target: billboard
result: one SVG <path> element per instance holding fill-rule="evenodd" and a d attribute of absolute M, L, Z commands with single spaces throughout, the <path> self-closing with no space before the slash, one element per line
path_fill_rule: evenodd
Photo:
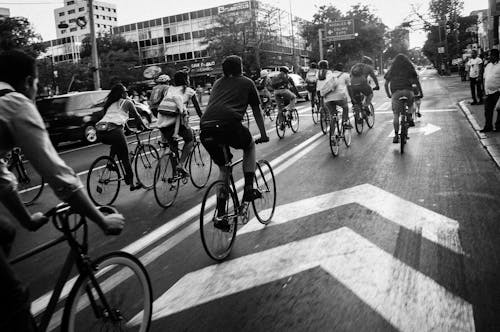
<path fill-rule="evenodd" d="M 356 35 L 354 20 L 350 19 L 351 20 L 343 20 L 337 21 L 330 23 L 325 24 L 325 34 L 324 39 L 327 41 L 333 41 L 342 40 L 355 39 Z"/>
<path fill-rule="evenodd" d="M 230 13 L 243 10 L 247 10 L 250 9 L 250 1 L 242 1 L 244 2 L 240 2 L 226 5 L 218 7 L 218 14 L 223 14 Z"/>

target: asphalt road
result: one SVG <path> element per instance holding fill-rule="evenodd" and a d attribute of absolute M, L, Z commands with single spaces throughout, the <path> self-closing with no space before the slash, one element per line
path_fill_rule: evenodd
<path fill-rule="evenodd" d="M 266 120 L 271 142 L 257 146 L 257 156 L 273 163 L 277 182 L 277 208 L 273 221 L 265 228 L 253 219 L 240 231 L 228 261 L 218 265 L 207 256 L 201 244 L 198 227 L 199 207 L 204 191 L 195 189 L 191 184 L 182 187 L 174 207 L 165 210 L 156 205 L 152 191 L 131 192 L 122 188 L 115 205 L 127 218 L 126 230 L 119 237 L 106 237 L 92 225 L 90 236 L 91 256 L 123 248 L 137 255 L 145 263 L 152 281 L 155 301 L 152 331 L 475 331 L 500 331 L 500 230 L 498 214 L 500 199 L 500 173 L 479 143 L 466 119 L 460 111 L 446 81 L 430 70 L 421 74 L 425 98 L 422 102 L 422 116 L 412 128 L 404 156 L 400 154 L 399 145 L 392 143 L 392 115 L 390 102 L 382 91 L 375 92 L 376 123 L 374 128 L 357 135 L 354 130 L 351 147 L 342 146 L 338 158 L 331 155 L 327 139 L 313 123 L 307 102 L 299 104 L 300 128 L 297 134 L 286 133 L 285 139 L 277 139 L 273 124 Z M 51 290 L 54 283 L 54 273 L 61 265 L 66 254 L 66 247 L 60 246 L 16 266 L 19 276 L 28 282 L 34 301 Z M 107 146 L 97 145 L 64 152 L 60 155 L 85 179 L 85 172 L 96 157 L 107 152 Z M 33 235 L 20 230 L 13 255 L 55 237 L 58 233 L 48 226 Z M 45 190 L 40 200 L 30 209 L 44 211 L 58 202 L 49 190 Z M 241 178 L 241 170 L 236 170 L 236 179 Z M 256 127 L 253 121 L 250 127 L 255 135 Z"/>

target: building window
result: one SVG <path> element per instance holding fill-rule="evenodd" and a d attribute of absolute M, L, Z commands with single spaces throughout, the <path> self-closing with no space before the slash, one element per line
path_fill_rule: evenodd
<path fill-rule="evenodd" d="M 201 51 L 195 51 L 194 53 L 194 57 L 197 58 L 201 58 Z"/>
<path fill-rule="evenodd" d="M 117 18 L 115 17 L 113 18 L 116 23 L 117 19 Z"/>
<path fill-rule="evenodd" d="M 60 12 L 59 15 L 60 17 L 65 15 L 65 12 Z"/>
<path fill-rule="evenodd" d="M 164 28 L 164 32 L 165 36 L 170 36 L 170 28 Z"/>
<path fill-rule="evenodd" d="M 99 19 L 99 15 L 95 15 L 95 18 Z"/>
<path fill-rule="evenodd" d="M 139 41 L 139 45 L 140 47 L 144 47 L 145 46 L 145 42 L 143 41 Z"/>
<path fill-rule="evenodd" d="M 175 23 L 176 23 L 176 16 L 174 15 L 175 16 L 170 16 L 169 18 L 170 24 Z"/>
<path fill-rule="evenodd" d="M 75 4 L 74 3 L 74 1 L 69 1 L 65 4 L 68 6 Z"/>
<path fill-rule="evenodd" d="M 145 41 L 145 45 L 147 46 L 151 46 L 151 41 L 152 40 L 148 39 L 146 40 Z"/>
<path fill-rule="evenodd" d="M 171 43 L 171 37 L 169 36 L 165 36 L 165 43 Z"/>
<path fill-rule="evenodd" d="M 111 12 L 111 8 L 107 8 L 108 12 Z"/>
<path fill-rule="evenodd" d="M 78 31 L 77 30 L 76 26 L 75 28 L 70 28 L 70 32 Z"/>
<path fill-rule="evenodd" d="M 172 43 L 173 42 L 177 42 L 177 35 L 172 35 L 171 38 Z"/>
<path fill-rule="evenodd" d="M 113 9 L 113 12 L 116 13 L 116 9 Z"/>
<path fill-rule="evenodd" d="M 184 39 L 186 40 L 190 40 L 191 39 L 191 35 L 190 32 L 186 32 L 188 33 L 184 33 Z"/>
<path fill-rule="evenodd" d="M 102 6 L 100 7 L 103 12 L 104 10 L 106 9 Z"/>
<path fill-rule="evenodd" d="M 79 12 L 81 12 L 85 10 L 85 8 L 84 7 L 80 7 L 79 10 Z"/>
<path fill-rule="evenodd" d="M 173 60 L 173 56 L 171 55 L 167 55 L 167 62 L 172 62 Z"/>
<path fill-rule="evenodd" d="M 183 19 L 183 15 L 182 14 L 178 14 L 177 16 L 176 14 L 176 22 L 181 22 Z"/>
<path fill-rule="evenodd" d="M 66 32 L 66 30 L 61 30 L 61 34 L 65 34 Z"/>
<path fill-rule="evenodd" d="M 186 58 L 189 59 L 193 59 L 193 53 L 192 52 L 188 52 L 187 54 L 186 52 Z"/>
<path fill-rule="evenodd" d="M 98 6 L 94 6 L 94 9 L 97 10 L 98 10 Z"/>
<path fill-rule="evenodd" d="M 179 54 L 174 54 L 173 57 L 174 62 L 175 61 L 179 61 Z"/>
<path fill-rule="evenodd" d="M 164 43 L 163 38 L 157 38 L 158 45 L 159 43 L 160 45 Z"/>
<path fill-rule="evenodd" d="M 97 26 L 99 29 L 101 25 L 99 24 L 97 24 Z"/>
<path fill-rule="evenodd" d="M 71 19 L 70 18 L 69 23 L 75 23 L 76 21 L 76 19 Z"/>
<path fill-rule="evenodd" d="M 189 20 L 189 14 L 188 13 L 184 13 L 183 16 L 183 20 L 185 21 Z"/>
<path fill-rule="evenodd" d="M 133 31 L 137 30 L 137 27 L 135 23 L 133 24 L 131 24 L 131 31 Z"/>
<path fill-rule="evenodd" d="M 163 19 L 162 20 L 164 25 L 169 24 L 169 18 L 167 17 L 163 17 Z"/>
<path fill-rule="evenodd" d="M 191 19 L 197 19 L 198 17 L 197 16 L 197 12 L 191 12 L 190 15 Z"/>
<path fill-rule="evenodd" d="M 69 9 L 68 14 L 74 14 L 75 12 L 75 10 L 73 9 L 71 10 L 70 11 Z"/>
<path fill-rule="evenodd" d="M 204 12 L 204 16 L 207 17 L 211 16 L 211 10 L 209 9 L 205 9 Z"/>
<path fill-rule="evenodd" d="M 186 53 L 181 53 L 180 56 L 180 60 L 186 60 Z"/>
<path fill-rule="evenodd" d="M 112 17 L 108 17 L 108 18 L 111 22 L 112 18 Z"/>
<path fill-rule="evenodd" d="M 161 26 L 162 24 L 162 20 L 160 19 L 156 19 L 156 24 L 157 26 Z"/>
<path fill-rule="evenodd" d="M 179 41 L 183 41 L 184 39 L 184 34 L 178 34 L 177 37 L 178 42 Z"/>

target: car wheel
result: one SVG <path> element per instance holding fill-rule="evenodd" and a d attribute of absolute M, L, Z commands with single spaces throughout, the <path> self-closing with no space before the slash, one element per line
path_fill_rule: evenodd
<path fill-rule="evenodd" d="M 96 142 L 97 140 L 97 132 L 95 126 L 91 124 L 92 125 L 87 125 L 84 130 L 84 139 L 85 143 L 90 144 L 92 144 Z"/>

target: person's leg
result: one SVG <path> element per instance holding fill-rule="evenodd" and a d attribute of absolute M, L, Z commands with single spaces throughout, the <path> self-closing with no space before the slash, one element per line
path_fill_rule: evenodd
<path fill-rule="evenodd" d="M 490 95 L 486 95 L 486 100 L 484 104 L 485 116 L 485 124 L 482 130 L 483 131 L 491 131 L 493 128 L 493 114 L 494 108 L 496 104 L 496 101 L 495 94 L 488 94 Z"/>
<path fill-rule="evenodd" d="M 476 78 L 470 78 L 470 85 L 471 93 L 474 105 L 475 104 L 477 103 L 476 94 Z"/>
<path fill-rule="evenodd" d="M 483 93 L 482 80 L 478 78 L 476 82 L 477 89 L 478 103 L 482 104 L 483 102 Z"/>
<path fill-rule="evenodd" d="M 391 99 L 392 99 L 393 119 L 393 124 L 395 135 L 394 139 L 393 140 L 394 144 L 399 142 L 398 138 L 399 128 L 399 118 L 403 105 L 399 99 L 401 95 L 400 91 L 395 91 L 397 92 L 394 92 Z"/>
<path fill-rule="evenodd" d="M 131 189 L 135 188 L 133 180 L 134 176 L 130 161 L 129 154 L 128 145 L 122 128 L 116 128 L 110 132 L 110 138 L 113 142 L 111 150 L 113 151 L 111 152 L 116 154 L 121 161 L 123 165 L 125 173 L 125 180 L 131 187 Z"/>
<path fill-rule="evenodd" d="M 345 100 L 340 101 L 340 103 L 339 103 L 343 110 L 342 115 L 342 121 L 344 124 L 348 124 L 349 122 L 349 108 L 348 104 L 347 99 L 343 99 Z"/>
<path fill-rule="evenodd" d="M 496 107 L 500 97 L 500 92 L 495 92 L 493 95 L 493 97 L 492 104 L 494 100 L 495 102 L 495 103 L 492 110 L 492 123 L 493 121 L 493 116 L 495 109 L 497 112 L 497 117 L 495 123 L 495 131 L 500 131 L 500 108 L 498 108 Z"/>
<path fill-rule="evenodd" d="M 183 138 L 184 142 L 184 144 L 180 159 L 180 165 L 177 166 L 180 166 L 185 172 L 184 166 L 191 152 L 194 145 L 194 142 L 192 133 L 191 128 L 181 125 L 179 131 L 179 135 Z"/>

